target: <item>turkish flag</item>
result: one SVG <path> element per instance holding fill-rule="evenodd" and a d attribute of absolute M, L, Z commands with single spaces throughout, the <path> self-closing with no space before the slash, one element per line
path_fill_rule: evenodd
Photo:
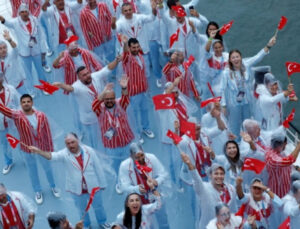
<path fill-rule="evenodd" d="M 228 23 L 223 25 L 219 33 L 221 35 L 223 35 L 227 33 L 230 29 L 231 28 L 234 21 L 233 20 Z"/>
<path fill-rule="evenodd" d="M 176 32 L 170 36 L 170 40 L 169 42 L 170 44 L 169 43 L 170 49 L 172 47 L 175 41 L 178 41 L 180 29 L 178 28 Z"/>
<path fill-rule="evenodd" d="M 176 144 L 177 145 L 182 139 L 182 138 L 170 130 L 169 129 L 166 135 L 170 138 L 173 139 L 175 145 Z"/>
<path fill-rule="evenodd" d="M 152 171 L 152 168 L 148 167 L 149 166 L 142 165 L 136 160 L 135 162 L 137 169 L 141 171 L 143 173 L 148 173 Z"/>
<path fill-rule="evenodd" d="M 193 55 L 190 55 L 190 56 L 186 62 L 183 62 L 183 68 L 184 66 L 185 71 L 189 68 L 195 59 Z"/>
<path fill-rule="evenodd" d="M 291 112 L 285 120 L 284 120 L 282 125 L 284 126 L 282 127 L 289 128 L 289 123 L 293 121 L 295 116 L 295 108 L 293 108 Z"/>
<path fill-rule="evenodd" d="M 296 96 L 296 94 L 294 90 L 293 90 L 289 96 L 289 98 L 294 98 L 292 97 Z"/>
<path fill-rule="evenodd" d="M 97 191 L 98 192 L 100 189 L 100 187 L 96 187 L 92 189 L 88 203 L 85 210 L 87 212 L 89 209 L 93 201 L 94 197 Z"/>
<path fill-rule="evenodd" d="M 116 12 L 116 9 L 119 4 L 119 3 L 116 2 L 116 0 L 112 0 L 113 7 L 115 12 Z"/>
<path fill-rule="evenodd" d="M 221 96 L 217 97 L 211 98 L 201 102 L 201 108 L 205 107 L 206 106 L 210 103 L 213 103 L 220 102 L 221 98 Z"/>
<path fill-rule="evenodd" d="M 79 37 L 75 35 L 73 35 L 71 36 L 63 42 L 65 43 L 63 44 L 66 44 L 68 46 L 72 43 L 76 41 L 78 41 Z"/>
<path fill-rule="evenodd" d="M 287 217 L 284 221 L 278 228 L 279 229 L 290 229 L 291 228 L 290 223 L 290 217 Z"/>
<path fill-rule="evenodd" d="M 277 29 L 280 30 L 284 28 L 287 22 L 287 18 L 285 16 L 281 16 L 281 18 L 278 25 Z"/>
<path fill-rule="evenodd" d="M 59 88 L 55 86 L 54 86 L 47 82 L 42 80 L 40 80 L 40 83 L 42 83 L 42 85 L 35 85 L 33 86 L 48 93 L 52 95 L 55 91 L 59 90 Z"/>
<path fill-rule="evenodd" d="M 196 128 L 196 124 L 192 122 L 187 122 L 189 121 L 182 120 L 180 123 L 180 132 L 184 133 L 185 134 L 194 140 L 196 140 L 196 134 L 195 136 Z"/>
<path fill-rule="evenodd" d="M 186 13 L 184 7 L 180 5 L 178 5 L 170 7 L 173 8 L 171 9 L 175 11 L 178 17 L 185 17 L 186 15 Z"/>
<path fill-rule="evenodd" d="M 11 135 L 10 134 L 6 134 L 6 137 L 8 141 L 12 148 L 16 148 L 16 147 L 20 141 L 21 140 L 19 140 Z"/>
<path fill-rule="evenodd" d="M 300 72 L 300 64 L 296 62 L 286 62 L 286 67 L 288 75 L 289 76 L 293 74 L 294 73 Z"/>
<path fill-rule="evenodd" d="M 155 108 L 155 110 L 166 109 L 175 109 L 175 98 L 173 94 L 161 94 L 159 95 L 153 96 L 152 98 Z"/>
<path fill-rule="evenodd" d="M 259 160 L 254 158 L 245 158 L 244 163 L 242 167 L 242 171 L 246 170 L 250 170 L 255 172 L 256 174 L 260 174 L 263 170 L 265 166 L 265 162 Z"/>

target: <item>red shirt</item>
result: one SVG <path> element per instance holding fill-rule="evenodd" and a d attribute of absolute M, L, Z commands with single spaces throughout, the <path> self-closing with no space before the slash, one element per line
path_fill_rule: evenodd
<path fill-rule="evenodd" d="M 1 206 L 2 209 L 1 214 L 2 218 L 3 226 L 4 229 L 10 229 L 10 227 L 15 226 L 19 229 L 25 229 L 25 227 L 21 219 L 18 211 L 13 201 L 11 201 L 5 206 Z"/>
<path fill-rule="evenodd" d="M 0 98 L 2 102 L 2 104 L 5 104 L 5 91 L 3 87 L 3 90 L 0 94 Z M 7 128 L 8 126 L 8 124 L 6 120 L 6 119 L 5 115 L 3 121 L 4 119 L 4 127 Z"/>
<path fill-rule="evenodd" d="M 30 34 L 32 33 L 32 28 L 30 20 L 29 23 L 26 24 L 27 29 Z"/>
<path fill-rule="evenodd" d="M 84 177 L 82 173 L 82 194 L 88 193 L 87 189 L 87 185 Z M 78 155 L 80 156 L 75 156 L 75 157 L 77 161 L 80 166 L 82 172 L 83 174 L 83 165 L 84 167 L 83 162 L 82 154 Z"/>

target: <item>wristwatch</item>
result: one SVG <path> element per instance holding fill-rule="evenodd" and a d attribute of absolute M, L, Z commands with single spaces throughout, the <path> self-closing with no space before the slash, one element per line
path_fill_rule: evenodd
<path fill-rule="evenodd" d="M 271 191 L 270 188 L 268 188 L 264 191 L 267 193 L 269 193 Z"/>

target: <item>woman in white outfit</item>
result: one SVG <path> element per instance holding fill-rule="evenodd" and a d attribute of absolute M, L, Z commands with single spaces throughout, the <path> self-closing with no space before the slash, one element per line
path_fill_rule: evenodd
<path fill-rule="evenodd" d="M 216 213 L 216 217 L 210 221 L 208 225 L 207 224 L 206 229 L 233 229 L 240 228 L 240 227 L 242 223 L 242 217 L 238 216 L 235 216 L 235 215 L 231 213 L 229 208 L 226 204 L 222 203 L 221 203 L 217 205 L 216 205 L 215 209 Z"/>
<path fill-rule="evenodd" d="M 250 68 L 263 59 L 264 56 L 268 54 L 270 49 L 276 42 L 276 38 L 272 37 L 266 46 L 261 50 L 254 56 L 246 59 L 242 58 L 241 52 L 238 50 L 234 50 L 230 51 L 229 55 L 229 59 L 228 63 L 229 67 L 224 70 L 222 78 L 222 97 L 221 104 L 228 112 L 228 118 L 231 129 L 236 136 L 239 136 L 241 124 L 242 124 L 243 120 L 250 117 L 250 106 L 252 102 L 253 98 L 253 78 L 250 73 L 251 69 Z"/>
<path fill-rule="evenodd" d="M 125 211 L 121 212 L 117 217 L 116 224 L 122 226 L 123 226 L 129 229 L 148 229 L 153 228 L 152 220 L 153 222 L 152 214 L 156 211 L 160 209 L 161 205 L 160 196 L 159 192 L 155 189 L 155 186 L 151 178 L 146 181 L 153 192 L 153 197 L 155 200 L 154 202 L 150 204 L 142 205 L 141 199 L 139 194 L 136 193 L 132 193 L 127 196 L 125 202 Z"/>

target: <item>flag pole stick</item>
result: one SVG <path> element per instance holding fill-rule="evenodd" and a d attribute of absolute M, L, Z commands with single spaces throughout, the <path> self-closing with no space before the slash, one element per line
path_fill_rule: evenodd
<path fill-rule="evenodd" d="M 278 28 L 277 28 L 274 35 L 276 39 L 278 32 Z"/>
<path fill-rule="evenodd" d="M 29 146 L 24 143 L 20 141 L 20 144 L 25 147 L 27 147 Z"/>

